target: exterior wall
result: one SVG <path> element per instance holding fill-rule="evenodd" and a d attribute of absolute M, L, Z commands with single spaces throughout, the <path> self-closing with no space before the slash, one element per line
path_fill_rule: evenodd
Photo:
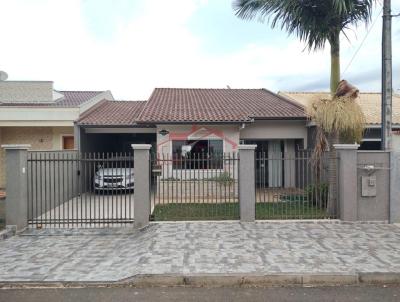
<path fill-rule="evenodd" d="M 0 81 L 0 102 L 11 102 L 15 103 L 34 102 L 53 102 L 53 82 L 47 81 Z"/>
<path fill-rule="evenodd" d="M 248 124 L 244 128 L 240 130 L 240 139 L 300 139 L 304 139 L 304 146 L 307 146 L 307 134 L 306 121 L 257 121 L 253 124 Z"/>
<path fill-rule="evenodd" d="M 62 149 L 61 140 L 61 134 L 69 134 L 73 135 L 73 127 L 0 127 L 0 145 L 5 144 L 31 144 L 31 150 L 58 150 Z M 6 180 L 5 175 L 5 151 L 0 147 L 0 188 L 4 188 Z"/>
<path fill-rule="evenodd" d="M 45 108 L 37 107 L 2 107 L 0 111 L 0 126 L 14 127 L 23 126 L 36 126 L 40 127 L 49 126 L 68 126 L 73 127 L 73 121 L 79 118 L 79 108 L 65 108 L 49 107 Z"/>
<path fill-rule="evenodd" d="M 219 139 L 223 140 L 224 152 L 228 153 L 233 152 L 237 152 L 239 143 L 239 129 L 238 125 L 157 125 L 157 153 L 171 154 L 172 150 L 172 140 L 188 140 L 205 139 Z M 166 130 L 170 133 L 164 136 L 159 133 L 161 130 Z"/>
<path fill-rule="evenodd" d="M 398 151 L 400 151 L 400 131 L 394 131 L 393 133 L 392 140 L 392 144 L 393 150 Z"/>
<path fill-rule="evenodd" d="M 162 156 L 171 156 L 172 150 L 172 140 L 194 140 L 198 139 L 223 140 L 223 149 L 224 153 L 234 153 L 238 152 L 239 136 L 238 125 L 157 125 L 157 152 Z M 215 177 L 224 172 L 227 172 L 231 175 L 238 175 L 237 171 L 238 167 L 230 164 L 225 163 L 223 169 L 207 170 L 206 174 L 202 174 L 195 170 L 186 170 L 182 174 L 182 170 L 172 169 L 172 161 L 171 164 L 163 166 L 162 176 L 168 178 L 194 178 L 196 174 L 196 178 L 211 177 Z M 170 133 L 164 136 L 159 133 L 161 130 L 166 130 Z"/>
<path fill-rule="evenodd" d="M 382 151 L 358 151 L 357 154 L 357 194 L 358 198 L 357 203 L 357 220 L 364 221 L 389 221 L 389 213 L 390 169 L 389 171 L 390 163 L 390 153 Z M 376 176 L 376 196 L 368 197 L 362 197 L 362 176 Z M 361 168 L 366 165 L 371 165 L 375 166 L 376 170 L 369 172 Z"/>

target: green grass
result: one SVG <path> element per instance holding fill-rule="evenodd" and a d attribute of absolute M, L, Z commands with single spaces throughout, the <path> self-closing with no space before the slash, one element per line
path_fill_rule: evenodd
<path fill-rule="evenodd" d="M 168 221 L 197 220 L 232 220 L 239 219 L 239 203 L 229 203 L 211 204 L 209 203 L 189 204 L 171 203 L 173 204 L 156 205 L 154 210 L 153 215 L 155 221 Z M 313 206 L 305 202 L 295 202 L 258 203 L 256 205 L 256 219 L 318 219 L 327 218 L 326 211 Z"/>

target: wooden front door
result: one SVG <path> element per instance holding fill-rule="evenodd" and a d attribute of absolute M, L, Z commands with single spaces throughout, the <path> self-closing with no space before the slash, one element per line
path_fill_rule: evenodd
<path fill-rule="evenodd" d="M 74 149 L 74 137 L 72 136 L 63 136 L 63 150 L 70 150 Z"/>

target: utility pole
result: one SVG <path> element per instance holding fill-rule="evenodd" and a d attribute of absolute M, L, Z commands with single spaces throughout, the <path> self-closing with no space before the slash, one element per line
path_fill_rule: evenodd
<path fill-rule="evenodd" d="M 392 34 L 391 23 L 392 19 L 391 10 L 391 0 L 384 0 L 383 9 L 383 21 L 382 44 L 382 93 L 381 128 L 381 135 L 382 139 L 381 148 L 383 150 L 390 150 L 392 147 L 392 45 L 391 38 Z"/>

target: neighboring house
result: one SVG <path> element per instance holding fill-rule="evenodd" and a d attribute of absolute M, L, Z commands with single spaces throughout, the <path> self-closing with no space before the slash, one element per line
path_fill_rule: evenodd
<path fill-rule="evenodd" d="M 366 117 L 367 124 L 365 133 L 361 144 L 360 149 L 365 150 L 379 150 L 381 143 L 381 93 L 360 93 L 357 101 L 360 105 Z M 330 94 L 326 92 L 279 92 L 278 94 L 282 96 L 298 103 L 306 107 L 307 107 L 314 101 L 321 98 L 329 98 Z M 394 93 L 392 101 L 392 119 L 394 136 L 393 137 L 393 142 L 394 148 L 400 149 L 400 136 L 398 135 L 400 128 L 400 95 Z M 314 127 L 311 122 L 308 126 L 309 137 L 308 142 L 308 148 L 313 148 L 313 131 Z"/>
<path fill-rule="evenodd" d="M 0 81 L 0 145 L 5 144 L 29 144 L 32 146 L 31 150 L 52 150 L 75 149 L 74 134 L 74 122 L 82 114 L 102 100 L 107 99 L 113 100 L 113 97 L 110 91 L 57 91 L 53 89 L 53 82 L 47 81 Z M 4 151 L 0 148 L 0 188 L 4 188 L 5 182 Z"/>
<path fill-rule="evenodd" d="M 130 150 L 130 145 L 134 143 L 148 143 L 154 145 L 153 152 L 180 158 L 185 146 L 191 146 L 190 154 L 195 157 L 205 153 L 209 155 L 236 152 L 240 143 L 257 144 L 259 152 L 263 152 L 271 158 L 281 158 L 283 153 L 290 157 L 294 157 L 296 150 L 304 148 L 307 144 L 307 117 L 302 106 L 281 96 L 264 89 L 196 89 L 156 88 L 147 102 L 122 101 L 102 102 L 98 104 L 77 120 L 76 125 L 80 138 L 78 143 L 80 151 L 87 152 L 125 152 Z M 288 178 L 290 173 L 285 173 Z"/>

